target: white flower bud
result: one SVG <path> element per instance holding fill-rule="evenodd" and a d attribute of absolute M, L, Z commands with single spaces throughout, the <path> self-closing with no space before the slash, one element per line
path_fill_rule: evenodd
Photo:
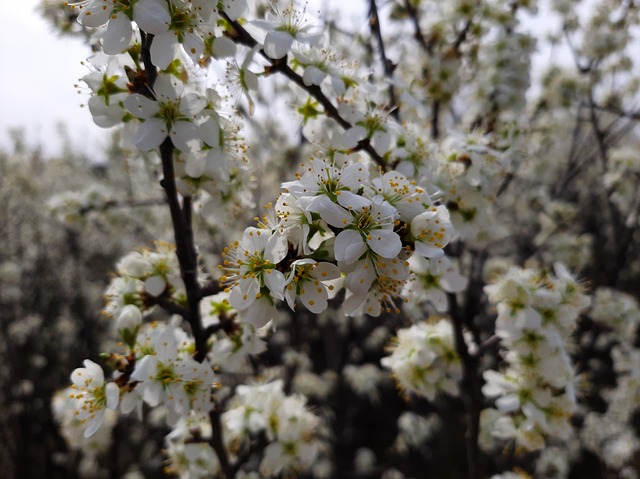
<path fill-rule="evenodd" d="M 126 330 L 133 331 L 137 329 L 141 325 L 142 321 L 142 314 L 136 306 L 132 305 L 125 305 L 122 310 L 122 311 L 117 320 L 116 325 L 118 331 L 122 331 Z"/>

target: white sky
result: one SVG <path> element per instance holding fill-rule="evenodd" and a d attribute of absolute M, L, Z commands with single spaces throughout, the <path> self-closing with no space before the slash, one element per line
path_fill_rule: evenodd
<path fill-rule="evenodd" d="M 71 139 L 80 151 L 91 157 L 96 154 L 100 155 L 102 149 L 95 143 L 105 141 L 108 135 L 93 123 L 88 109 L 79 107 L 82 102 L 86 102 L 88 97 L 77 93 L 74 84 L 89 71 L 80 62 L 90 55 L 90 49 L 78 39 L 60 38 L 35 10 L 39 0 L 22 0 L 16 1 L 0 0 L 0 57 L 2 64 L 0 79 L 0 147 L 7 150 L 12 144 L 8 132 L 10 128 L 25 127 L 27 144 L 41 147 L 44 153 L 55 153 L 61 151 L 62 143 L 57 126 L 60 121 L 67 125 Z"/>

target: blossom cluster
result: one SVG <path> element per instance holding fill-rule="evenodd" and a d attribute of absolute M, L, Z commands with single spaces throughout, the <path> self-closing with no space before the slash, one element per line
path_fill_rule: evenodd
<path fill-rule="evenodd" d="M 293 310 L 298 299 L 312 313 L 323 312 L 339 287 L 344 285 L 346 296 L 343 307 L 348 314 L 362 313 L 377 316 L 383 311 L 399 310 L 395 303 L 410 276 L 408 258 L 413 254 L 427 261 L 436 261 L 444 257 L 443 249 L 451 239 L 453 232 L 447 208 L 437 204 L 425 188 L 394 170 L 371 178 L 366 163 L 348 161 L 330 161 L 314 158 L 298 180 L 283 183 L 284 190 L 259 227 L 246 228 L 242 239 L 225 248 L 221 282 L 227 285 L 230 304 L 241 313 L 241 317 L 257 326 L 262 326 L 275 316 L 275 303 L 284 299 Z M 299 253 L 307 256 L 296 260 Z"/>
<path fill-rule="evenodd" d="M 422 322 L 405 329 L 400 329 L 392 347 L 392 354 L 381 360 L 382 365 L 390 369 L 401 389 L 406 392 L 434 400 L 437 394 L 442 393 L 453 395 L 458 395 L 458 384 L 462 377 L 462 366 L 459 354 L 456 349 L 452 325 L 449 320 L 442 319 L 436 322 Z"/>
<path fill-rule="evenodd" d="M 222 416 L 228 450 L 233 454 L 240 453 L 247 442 L 261 434 L 265 435 L 268 442 L 259 467 L 261 474 L 268 477 L 284 473 L 291 473 L 308 469 L 314 464 L 322 449 L 322 443 L 317 437 L 320 425 L 319 418 L 307 410 L 305 397 L 299 394 L 284 395 L 282 379 L 268 383 L 255 385 L 242 385 L 237 387 L 235 397 L 235 405 L 227 410 Z"/>
<path fill-rule="evenodd" d="M 569 354 L 571 335 L 576 326 L 578 316 L 590 303 L 589 297 L 582 293 L 582 288 L 561 264 L 555 266 L 555 275 L 542 271 L 512 267 L 495 283 L 484 287 L 489 299 L 497 308 L 496 333 L 505 348 L 503 356 L 506 363 L 505 371 L 486 370 L 483 375 L 486 382 L 481 391 L 487 396 L 496 398 L 496 409 L 483 410 L 483 424 L 495 437 L 514 440 L 518 446 L 530 450 L 545 447 L 545 437 L 567 438 L 572 430 L 569 419 L 576 409 L 575 374 Z"/>
<path fill-rule="evenodd" d="M 180 303 L 184 302 L 185 292 L 174 247 L 167 243 L 158 242 L 156 246 L 156 251 L 146 250 L 131 252 L 119 260 L 116 266 L 117 275 L 111 282 L 106 291 L 106 304 L 104 311 L 107 316 L 119 319 L 126 305 L 135 306 L 142 314 L 152 307 L 151 299 L 166 294 Z"/>

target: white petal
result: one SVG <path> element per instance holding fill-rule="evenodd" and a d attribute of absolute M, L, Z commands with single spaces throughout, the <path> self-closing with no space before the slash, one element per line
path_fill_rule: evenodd
<path fill-rule="evenodd" d="M 224 10 L 231 20 L 236 20 L 242 16 L 245 12 L 247 8 L 247 0 L 223 0 L 222 2 Z"/>
<path fill-rule="evenodd" d="M 325 262 L 320 262 L 314 269 L 311 274 L 312 277 L 321 281 L 333 280 L 339 278 L 341 275 L 340 271 L 338 267 L 331 263 Z"/>
<path fill-rule="evenodd" d="M 115 410 L 118 404 L 119 398 L 119 388 L 114 382 L 110 382 L 106 385 L 106 389 L 105 393 L 107 401 L 107 408 Z"/>
<path fill-rule="evenodd" d="M 171 327 L 167 327 L 156 340 L 155 348 L 157 360 L 163 363 L 168 363 L 175 360 L 178 351 L 177 350 L 176 338 Z"/>
<path fill-rule="evenodd" d="M 163 391 L 161 382 L 155 381 L 148 381 L 144 390 L 144 394 L 143 399 L 149 406 L 153 407 L 157 406 L 161 402 L 163 395 Z"/>
<path fill-rule="evenodd" d="M 303 81 L 306 86 L 315 85 L 320 85 L 326 77 L 326 73 L 323 71 L 312 65 L 309 65 L 305 70 L 303 76 Z"/>
<path fill-rule="evenodd" d="M 206 163 L 204 158 L 195 155 L 191 155 L 187 160 L 185 167 L 185 171 L 187 175 L 193 178 L 198 178 L 202 176 L 204 172 Z"/>
<path fill-rule="evenodd" d="M 204 51 L 204 44 L 201 38 L 197 35 L 186 31 L 183 35 L 183 47 L 187 54 L 192 58 L 196 63 Z"/>
<path fill-rule="evenodd" d="M 432 259 L 436 259 L 440 258 L 445 255 L 443 250 L 421 242 L 415 242 L 415 250 L 416 254 Z"/>
<path fill-rule="evenodd" d="M 141 124 L 133 140 L 134 145 L 142 152 L 150 151 L 160 146 L 166 138 L 168 134 L 164 121 L 159 119 L 153 118 L 154 119 L 147 120 Z"/>
<path fill-rule="evenodd" d="M 240 281 L 238 285 L 232 288 L 229 297 L 229 301 L 232 306 L 239 311 L 246 309 L 255 302 L 257 294 L 259 293 L 260 287 L 257 280 L 253 278 L 247 278 Z"/>
<path fill-rule="evenodd" d="M 272 262 L 274 264 L 278 264 L 285 258 L 288 253 L 288 244 L 286 235 L 275 232 L 269 239 L 265 247 L 265 258 Z"/>
<path fill-rule="evenodd" d="M 105 24 L 109 20 L 113 7 L 106 1 L 103 0 L 98 2 L 94 2 L 83 8 L 78 17 L 78 21 L 85 26 L 94 28 Z"/>
<path fill-rule="evenodd" d="M 366 294 L 371 286 L 376 277 L 376 273 L 374 268 L 370 261 L 366 260 L 367 261 L 358 261 L 355 266 L 354 270 L 348 273 L 345 279 L 345 287 L 357 294 Z"/>
<path fill-rule="evenodd" d="M 506 413 L 518 410 L 520 406 L 520 402 L 517 395 L 512 394 L 501 397 L 496 400 L 496 406 L 500 412 Z"/>
<path fill-rule="evenodd" d="M 449 292 L 460 292 L 466 289 L 467 285 L 467 279 L 461 275 L 457 273 L 453 272 L 447 272 L 443 274 L 441 280 L 441 284 L 444 289 Z"/>
<path fill-rule="evenodd" d="M 110 20 L 105 34 L 103 38 L 103 52 L 110 55 L 117 55 L 128 48 L 132 37 L 132 27 L 131 22 L 127 16 L 120 12 L 117 17 Z"/>
<path fill-rule="evenodd" d="M 236 51 L 236 44 L 232 40 L 225 36 L 221 36 L 216 38 L 213 45 L 213 55 L 217 58 L 225 58 L 230 57 L 235 55 Z"/>
<path fill-rule="evenodd" d="M 277 309 L 271 304 L 269 300 L 264 297 L 256 301 L 247 309 L 240 314 L 241 319 L 248 322 L 257 328 L 260 328 L 264 326 L 272 319 L 276 317 L 277 313 Z"/>
<path fill-rule="evenodd" d="M 148 380 L 149 376 L 154 375 L 157 368 L 157 358 L 153 355 L 145 355 L 144 357 L 136 362 L 135 368 L 131 376 L 132 380 L 141 381 L 143 382 Z"/>
<path fill-rule="evenodd" d="M 336 192 L 337 196 L 337 200 L 340 205 L 350 210 L 361 210 L 371 205 L 371 200 L 359 195 L 353 193 L 349 191 L 340 191 Z"/>
<path fill-rule="evenodd" d="M 365 139 L 367 135 L 366 130 L 364 127 L 358 125 L 358 126 L 353 127 L 346 131 L 341 135 L 340 144 L 340 149 L 351 149 L 356 147 L 361 140 Z"/>
<path fill-rule="evenodd" d="M 160 69 L 165 70 L 170 64 L 176 56 L 177 52 L 178 40 L 177 36 L 172 32 L 167 32 L 154 38 L 153 42 L 150 49 L 152 63 Z"/>
<path fill-rule="evenodd" d="M 351 264 L 357 260 L 366 252 L 367 248 L 365 243 L 360 233 L 354 230 L 344 230 L 336 237 L 334 245 L 334 253 L 337 261 Z"/>
<path fill-rule="evenodd" d="M 285 32 L 275 31 L 270 31 L 266 36 L 264 43 L 264 50 L 268 57 L 275 59 L 280 59 L 286 56 L 290 49 L 293 43 L 293 37 L 289 34 Z"/>
<path fill-rule="evenodd" d="M 85 430 L 84 435 L 85 438 L 89 438 L 91 436 L 96 433 L 102 424 L 104 417 L 104 409 L 100 409 L 102 410 L 97 410 L 94 414 L 96 415 L 90 421 L 89 427 Z"/>
<path fill-rule="evenodd" d="M 146 279 L 144 283 L 145 290 L 150 294 L 155 297 L 159 296 L 165 291 L 166 287 L 166 282 L 164 278 L 158 275 L 154 275 Z"/>
<path fill-rule="evenodd" d="M 153 118 L 155 114 L 157 114 L 159 110 L 159 106 L 157 102 L 150 99 L 139 94 L 133 94 L 124 99 L 124 107 L 132 114 L 138 118 L 147 120 Z"/>
<path fill-rule="evenodd" d="M 134 7 L 134 19 L 139 26 L 144 32 L 156 35 L 160 35 L 167 31 L 171 18 L 167 9 L 166 2 L 162 0 L 139 0 Z"/>
<path fill-rule="evenodd" d="M 196 93 L 188 93 L 181 98 L 180 99 L 180 113 L 187 117 L 192 118 L 199 114 L 205 109 L 207 105 L 207 101 L 205 97 Z"/>
<path fill-rule="evenodd" d="M 198 143 L 197 136 L 197 128 L 191 121 L 176 121 L 172 127 L 170 133 L 171 138 L 175 146 L 180 150 L 186 152 L 192 151 L 191 145 L 193 142 L 194 149 Z"/>
<path fill-rule="evenodd" d="M 353 218 L 349 212 L 340 206 L 332 202 L 331 199 L 324 195 L 314 197 L 308 207 L 308 211 L 315 212 L 319 214 L 323 220 L 327 222 L 328 224 L 337 228 L 343 228 L 347 225 L 352 222 Z"/>
<path fill-rule="evenodd" d="M 369 178 L 369 171 L 367 167 L 359 162 L 355 164 L 352 164 L 344 168 L 340 177 L 340 182 L 354 192 L 358 190 Z"/>
<path fill-rule="evenodd" d="M 384 155 L 389 149 L 391 140 L 391 136 L 385 131 L 377 131 L 373 134 L 372 141 L 372 145 L 374 149 L 380 156 L 384 156 Z"/>
<path fill-rule="evenodd" d="M 372 230 L 367 238 L 367 243 L 374 252 L 384 258 L 394 258 L 399 254 L 402 249 L 402 243 L 399 236 L 394 231 L 390 230 L 379 229 L 379 230 Z"/>
<path fill-rule="evenodd" d="M 279 271 L 274 269 L 265 272 L 263 277 L 266 285 L 269 289 L 271 293 L 274 298 L 280 300 L 284 299 L 283 293 L 284 295 L 285 278 L 283 274 Z"/>
<path fill-rule="evenodd" d="M 327 309 L 327 292 L 324 286 L 321 284 L 316 285 L 312 282 L 308 282 L 303 285 L 303 293 L 301 293 L 300 298 L 305 307 L 314 314 L 318 314 Z"/>

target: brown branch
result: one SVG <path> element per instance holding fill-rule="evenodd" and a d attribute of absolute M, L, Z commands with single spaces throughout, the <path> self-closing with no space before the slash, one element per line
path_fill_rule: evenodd
<path fill-rule="evenodd" d="M 218 281 L 212 281 L 207 283 L 201 287 L 201 296 L 202 298 L 215 295 L 223 291 L 224 289 Z"/>

